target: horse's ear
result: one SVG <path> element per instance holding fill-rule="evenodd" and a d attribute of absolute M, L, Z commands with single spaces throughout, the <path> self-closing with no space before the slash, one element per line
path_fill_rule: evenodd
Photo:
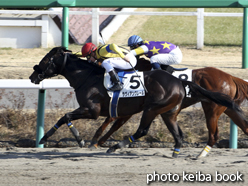
<path fill-rule="evenodd" d="M 70 50 L 66 50 L 66 52 L 68 52 L 72 53 L 72 51 Z"/>
<path fill-rule="evenodd" d="M 63 52 L 68 52 L 72 53 L 72 51 L 65 48 L 66 47 L 61 46 L 61 50 L 63 50 Z"/>

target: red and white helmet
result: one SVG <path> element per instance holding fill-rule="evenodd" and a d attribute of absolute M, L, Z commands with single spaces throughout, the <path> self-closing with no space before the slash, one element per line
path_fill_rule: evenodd
<path fill-rule="evenodd" d="M 86 43 L 82 48 L 81 52 L 83 57 L 85 57 L 91 54 L 91 52 L 95 51 L 97 48 L 97 46 L 92 43 Z"/>

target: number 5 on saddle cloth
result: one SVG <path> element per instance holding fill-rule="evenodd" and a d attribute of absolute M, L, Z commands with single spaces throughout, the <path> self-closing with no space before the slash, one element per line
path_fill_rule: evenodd
<path fill-rule="evenodd" d="M 118 75 L 120 79 L 120 82 L 123 83 L 123 89 L 119 91 L 108 91 L 108 95 L 111 97 L 109 107 L 109 112 L 111 117 L 118 117 L 117 109 L 118 107 L 118 101 L 120 97 L 121 99 L 133 97 L 145 96 L 145 91 L 143 86 L 144 84 L 144 77 L 143 72 L 125 71 L 118 71 Z M 110 79 L 110 77 L 108 73 L 105 73 L 104 78 L 104 85 L 106 89 L 110 88 L 112 83 Z"/>

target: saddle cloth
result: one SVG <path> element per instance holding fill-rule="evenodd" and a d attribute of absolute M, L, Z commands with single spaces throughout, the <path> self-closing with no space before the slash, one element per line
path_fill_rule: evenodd
<path fill-rule="evenodd" d="M 171 74 L 174 76 L 182 80 L 192 81 L 192 69 L 187 69 L 185 70 L 179 71 L 175 71 Z M 186 91 L 186 97 L 191 97 L 190 93 L 189 95 L 190 90 L 188 86 L 187 85 L 185 89 Z"/>
<path fill-rule="evenodd" d="M 123 89 L 120 91 L 119 91 L 119 96 L 120 98 L 135 97 L 143 96 L 145 95 L 145 91 L 143 86 L 144 84 L 144 77 L 143 72 L 125 71 L 118 71 L 118 74 L 120 81 L 123 85 Z M 113 86 L 111 81 L 110 79 L 110 75 L 106 72 L 104 76 L 104 85 L 107 90 L 111 87 Z M 114 92 L 118 92 L 118 91 L 107 91 L 109 96 L 113 98 Z M 141 81 L 143 82 L 140 82 Z"/>
<path fill-rule="evenodd" d="M 119 98 L 137 97 L 141 96 L 145 96 L 145 91 L 143 86 L 144 84 L 144 77 L 143 72 L 125 71 L 119 71 L 118 74 L 121 83 L 122 82 L 123 84 L 123 89 L 120 91 L 107 91 L 109 96 L 111 97 L 109 107 L 109 112 L 111 117 L 118 117 L 118 115 L 117 111 Z M 110 88 L 112 85 L 109 74 L 107 73 L 105 73 L 104 78 L 104 85 L 106 89 Z"/>

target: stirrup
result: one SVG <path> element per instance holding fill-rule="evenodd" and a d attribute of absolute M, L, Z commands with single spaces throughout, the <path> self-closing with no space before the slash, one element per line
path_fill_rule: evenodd
<path fill-rule="evenodd" d="M 123 87 L 122 83 L 118 82 L 119 83 L 116 83 L 110 88 L 107 90 L 113 91 L 122 90 L 123 88 Z"/>

